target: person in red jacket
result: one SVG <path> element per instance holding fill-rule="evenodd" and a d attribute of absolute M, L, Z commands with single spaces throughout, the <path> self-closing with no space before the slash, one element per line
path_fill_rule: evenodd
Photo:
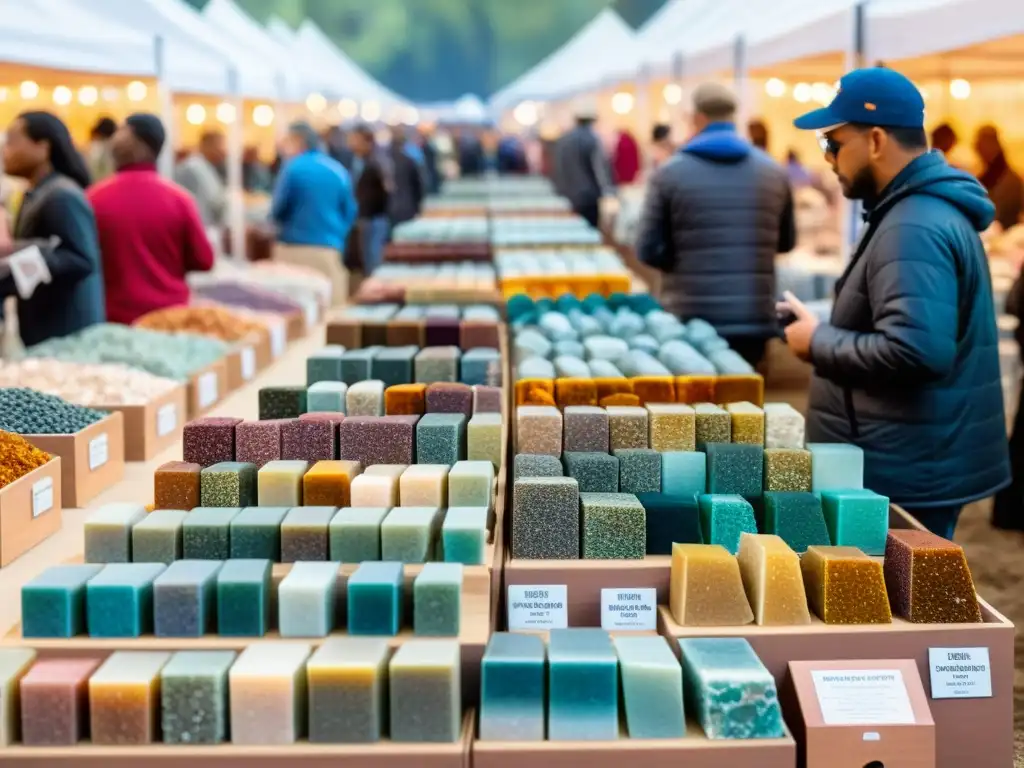
<path fill-rule="evenodd" d="M 185 276 L 191 271 L 210 271 L 214 262 L 214 253 L 195 203 L 187 191 L 158 174 L 156 163 L 167 136 L 159 118 L 150 114 L 134 114 L 115 133 L 112 148 L 117 174 L 87 190 L 95 213 L 103 262 L 108 322 L 130 324 L 151 311 L 189 303 L 189 292 Z"/>

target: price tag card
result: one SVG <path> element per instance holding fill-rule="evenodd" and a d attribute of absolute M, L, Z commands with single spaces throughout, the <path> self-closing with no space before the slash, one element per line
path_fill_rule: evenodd
<path fill-rule="evenodd" d="M 244 381 L 249 381 L 253 379 L 256 373 L 256 359 L 255 350 L 251 347 L 245 347 L 240 350 L 241 374 Z"/>
<path fill-rule="evenodd" d="M 270 327 L 270 335 L 272 356 L 276 359 L 284 353 L 286 345 L 287 339 L 286 335 L 287 331 L 284 323 L 278 322 Z"/>
<path fill-rule="evenodd" d="M 216 372 L 211 371 L 201 375 L 198 382 L 199 396 L 199 406 L 204 409 L 210 407 L 215 404 L 218 398 L 218 376 Z"/>
<path fill-rule="evenodd" d="M 175 404 L 171 403 L 159 408 L 157 414 L 157 433 L 158 437 L 163 437 L 174 431 L 177 425 L 177 408 Z"/>
<path fill-rule="evenodd" d="M 912 725 L 916 723 L 910 698 L 901 669 L 850 670 L 812 670 L 811 675 L 825 725 L 832 726 L 863 725 Z"/>
<path fill-rule="evenodd" d="M 932 699 L 963 698 L 989 698 L 993 696 L 989 648 L 985 647 L 971 647 L 969 648 L 929 648 L 929 661 Z"/>
<path fill-rule="evenodd" d="M 568 628 L 567 599 L 567 585 L 509 585 L 507 597 L 508 626 L 509 630 L 541 630 Z"/>
<path fill-rule="evenodd" d="M 89 467 L 90 471 L 94 471 L 107 463 L 109 459 L 109 437 L 107 433 L 103 433 L 89 442 Z"/>
<path fill-rule="evenodd" d="M 311 331 L 316 325 L 318 317 L 318 308 L 316 304 L 312 302 L 310 302 L 305 305 L 305 320 L 307 331 Z"/>
<path fill-rule="evenodd" d="M 34 245 L 17 252 L 10 256 L 7 261 L 19 296 L 24 300 L 31 298 L 39 284 L 52 282 L 52 278 L 39 246 Z"/>
<path fill-rule="evenodd" d="M 652 631 L 656 629 L 657 621 L 657 590 L 653 588 L 606 588 L 601 590 L 601 616 L 602 628 L 608 631 L 619 630 L 633 630 Z"/>
<path fill-rule="evenodd" d="M 32 489 L 32 504 L 33 518 L 38 517 L 52 509 L 54 505 L 53 480 L 51 477 L 46 477 L 33 484 Z"/>

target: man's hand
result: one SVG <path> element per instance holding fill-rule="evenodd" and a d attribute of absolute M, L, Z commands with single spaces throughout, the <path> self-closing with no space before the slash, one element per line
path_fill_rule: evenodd
<path fill-rule="evenodd" d="M 819 324 L 818 317 L 790 292 L 786 291 L 784 295 L 784 301 L 777 304 L 777 311 L 781 314 L 790 314 L 797 319 L 784 329 L 787 344 L 795 356 L 806 362 L 810 362 L 810 354 L 812 337 Z"/>

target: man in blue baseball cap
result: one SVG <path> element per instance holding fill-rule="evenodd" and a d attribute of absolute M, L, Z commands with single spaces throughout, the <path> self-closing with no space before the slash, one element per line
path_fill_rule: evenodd
<path fill-rule="evenodd" d="M 789 316 L 785 339 L 795 354 L 815 366 L 809 396 L 807 435 L 809 442 L 849 442 L 865 451 L 865 485 L 907 508 L 936 533 L 951 539 L 963 505 L 992 495 L 1010 482 L 991 280 L 979 233 L 992 223 L 995 210 L 984 189 L 972 176 L 950 167 L 940 152 L 928 152 L 922 95 L 911 81 L 891 69 L 869 68 L 846 74 L 832 103 L 795 120 L 796 127 L 817 131 L 823 152 L 838 177 L 846 197 L 864 202 L 866 227 L 837 288 L 830 322 L 822 323 L 790 294 L 779 310 Z"/>

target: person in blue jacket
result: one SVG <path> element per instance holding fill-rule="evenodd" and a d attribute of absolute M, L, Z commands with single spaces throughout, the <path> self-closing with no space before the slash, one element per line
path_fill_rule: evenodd
<path fill-rule="evenodd" d="M 831 319 L 823 323 L 792 297 L 780 308 L 793 321 L 784 329 L 790 350 L 814 366 L 806 425 L 808 442 L 853 443 L 865 451 L 865 486 L 907 509 L 935 533 L 951 540 L 962 506 L 993 495 L 1011 482 L 992 286 L 985 253 L 979 234 L 993 222 L 996 210 L 981 184 L 970 175 L 949 166 L 941 152 L 928 150 L 924 126 L 924 100 L 914 83 L 894 70 L 871 67 L 846 74 L 831 104 L 797 119 L 796 127 L 818 131 L 821 144 L 847 198 L 864 201 L 865 231 L 836 287 Z"/>
<path fill-rule="evenodd" d="M 357 217 L 357 208 L 352 181 L 344 167 L 322 150 L 319 136 L 307 122 L 296 122 L 290 126 L 285 144 L 287 153 L 290 157 L 278 178 L 273 198 L 272 217 L 278 226 L 278 242 L 288 245 L 320 247 L 334 250 L 341 254 L 350 231 Z"/>

